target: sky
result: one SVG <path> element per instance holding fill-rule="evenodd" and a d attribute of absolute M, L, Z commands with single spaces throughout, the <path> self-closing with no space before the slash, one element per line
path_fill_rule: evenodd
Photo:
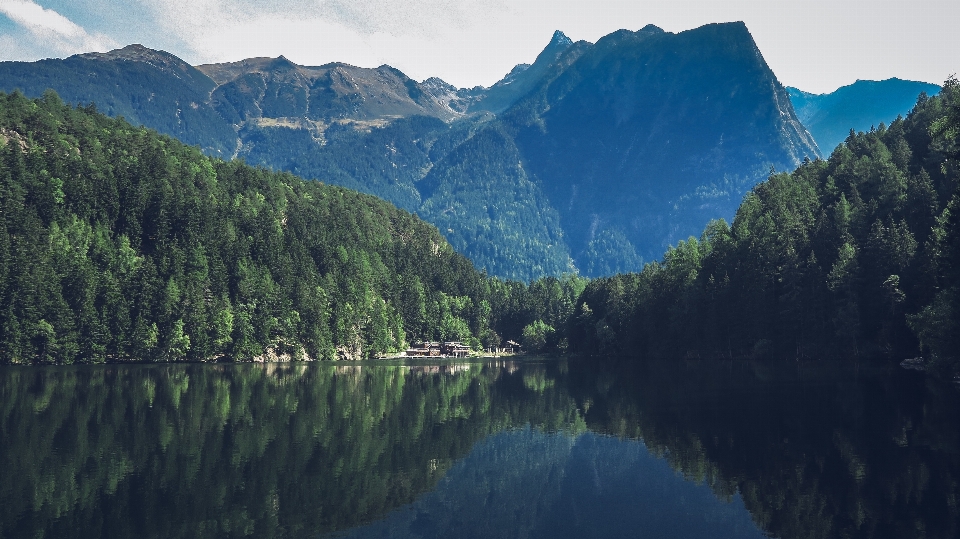
<path fill-rule="evenodd" d="M 558 29 L 574 40 L 594 41 L 618 29 L 637 30 L 650 23 L 674 33 L 716 22 L 744 21 L 770 67 L 784 85 L 815 93 L 827 93 L 858 79 L 879 80 L 894 77 L 940 84 L 950 75 L 960 72 L 960 34 L 955 27 L 960 18 L 960 0 L 866 1 L 840 0 L 660 0 L 225 0 L 0 0 L 0 60 L 32 61 L 94 51 L 103 52 L 134 43 L 175 54 L 193 65 L 281 55 L 301 65 L 317 65 L 337 61 L 368 68 L 389 63 L 418 81 L 437 76 L 458 87 L 491 86 L 519 63 L 531 63 Z"/>

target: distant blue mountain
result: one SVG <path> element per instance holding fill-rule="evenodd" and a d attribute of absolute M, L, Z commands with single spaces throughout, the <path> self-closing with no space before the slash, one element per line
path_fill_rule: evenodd
<path fill-rule="evenodd" d="M 858 80 L 853 84 L 842 87 L 831 93 L 821 94 L 808 93 L 792 87 L 787 88 L 794 109 L 798 117 L 816 141 L 821 151 L 826 155 L 847 138 L 850 130 L 867 131 L 883 122 L 887 125 L 899 115 L 906 115 L 916 103 L 918 95 L 923 92 L 930 96 L 938 94 L 941 87 L 934 84 L 892 78 L 881 81 Z"/>

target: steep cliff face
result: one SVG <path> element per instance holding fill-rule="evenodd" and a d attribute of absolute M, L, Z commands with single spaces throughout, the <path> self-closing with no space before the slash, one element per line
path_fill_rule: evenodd
<path fill-rule="evenodd" d="M 605 266 L 592 258 L 599 251 L 593 241 L 624 237 L 646 261 L 660 255 L 666 246 L 700 231 L 708 220 L 721 217 L 731 218 L 744 193 L 767 174 L 770 168 L 791 169 L 805 159 L 821 156 L 814 141 L 797 118 L 785 90 L 768 67 L 743 23 L 715 24 L 676 34 L 667 33 L 652 25 L 637 32 L 620 30 L 583 49 L 570 64 L 504 113 L 501 119 L 514 134 L 526 165 L 560 213 L 561 223 L 579 268 Z"/>
<path fill-rule="evenodd" d="M 602 40 L 545 90 L 549 109 L 542 115 L 544 128 L 523 127 L 519 138 L 548 192 L 563 213 L 563 220 L 575 249 L 585 249 L 604 228 L 620 229 L 647 260 L 660 255 L 666 246 L 697 232 L 710 218 L 731 218 L 743 194 L 766 174 L 771 165 L 781 170 L 795 167 L 805 157 L 819 157 L 815 143 L 797 119 L 785 91 L 766 64 L 743 23 L 708 26 L 676 35 L 650 30 L 634 33 L 621 31 Z M 584 158 L 570 159 L 575 152 Z"/>

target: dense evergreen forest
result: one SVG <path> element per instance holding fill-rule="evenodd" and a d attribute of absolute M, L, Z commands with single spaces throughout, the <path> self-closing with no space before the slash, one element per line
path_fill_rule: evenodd
<path fill-rule="evenodd" d="M 937 98 L 921 95 L 909 115 L 866 132 L 852 133 L 826 160 L 807 161 L 792 173 L 773 173 L 746 196 L 731 226 L 721 220 L 710 223 L 699 239 L 692 237 L 667 250 L 662 261 L 646 265 L 642 272 L 595 280 L 588 285 L 570 322 L 569 346 L 580 352 L 675 357 L 784 356 L 805 358 L 884 355 L 905 358 L 919 354 L 946 359 L 960 351 L 960 85 L 951 77 Z"/>
<path fill-rule="evenodd" d="M 541 318 L 538 336 L 559 341 L 552 331 L 567 319 L 585 282 L 579 279 L 545 279 L 529 285 L 493 279 L 476 270 L 469 260 L 454 251 L 434 227 L 380 199 L 341 188 L 202 155 L 199 150 L 149 130 L 98 114 L 94 107 L 69 108 L 52 92 L 32 101 L 17 93 L 0 97 L 0 363 L 208 360 L 365 358 L 400 350 L 419 338 L 468 341 L 475 349 L 522 337 L 523 329 Z"/>

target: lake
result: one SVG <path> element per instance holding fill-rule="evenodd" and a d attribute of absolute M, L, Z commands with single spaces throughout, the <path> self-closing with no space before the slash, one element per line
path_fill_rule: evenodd
<path fill-rule="evenodd" d="M 198 365 L 184 364 L 0 368 L 0 537 L 306 537 L 407 538 L 461 537 L 866 538 L 956 538 L 960 530 L 960 388 L 889 363 L 684 361 L 641 363 L 609 361 L 603 369 L 573 360 L 477 360 L 458 362 Z"/>

